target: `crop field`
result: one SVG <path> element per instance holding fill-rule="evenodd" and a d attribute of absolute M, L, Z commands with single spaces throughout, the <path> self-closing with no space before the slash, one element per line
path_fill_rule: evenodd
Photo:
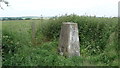
<path fill-rule="evenodd" d="M 114 18 L 96 17 L 87 16 L 69 15 L 65 15 L 63 16 L 50 18 L 50 19 L 29 20 L 16 20 L 6 21 L 2 21 L 2 31 L 2 65 L 5 66 L 118 66 L 118 41 L 118 28 L 118 18 Z M 58 48 L 59 36 L 62 22 L 73 22 L 78 23 L 79 34 L 80 42 L 80 56 L 76 56 L 71 58 L 67 58 L 58 54 Z M 32 27 L 34 23 L 34 33 Z M 31 36 L 34 34 L 34 38 Z"/>

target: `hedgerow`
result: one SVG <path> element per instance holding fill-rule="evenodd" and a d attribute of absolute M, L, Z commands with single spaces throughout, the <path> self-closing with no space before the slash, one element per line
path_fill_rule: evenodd
<path fill-rule="evenodd" d="M 46 19 L 34 21 L 36 25 L 36 31 L 35 36 L 37 44 L 32 44 L 31 31 L 30 23 L 6 23 L 3 22 L 4 25 L 3 30 L 2 36 L 3 36 L 2 40 L 3 40 L 2 46 L 3 46 L 3 56 L 4 62 L 3 60 L 3 65 L 7 65 L 24 66 L 84 66 L 88 65 L 89 66 L 94 65 L 103 66 L 107 65 L 113 66 L 117 66 L 118 64 L 118 52 L 117 54 L 118 47 L 117 34 L 118 32 L 116 26 L 117 28 L 117 18 L 108 18 L 100 17 L 84 16 L 80 16 L 72 14 L 70 15 L 66 15 L 58 17 L 54 17 L 47 20 Z M 80 43 L 80 52 L 81 56 L 69 58 L 65 58 L 64 56 L 60 56 L 57 51 L 61 26 L 63 22 L 73 22 L 78 24 L 79 35 Z M 17 28 L 15 29 L 9 30 L 8 26 L 9 27 L 12 28 Z M 19 25 L 14 25 L 17 24 Z"/>

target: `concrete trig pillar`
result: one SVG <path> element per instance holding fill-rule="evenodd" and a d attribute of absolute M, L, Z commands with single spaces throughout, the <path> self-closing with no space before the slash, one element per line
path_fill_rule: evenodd
<path fill-rule="evenodd" d="M 78 56 L 80 56 L 80 50 L 79 41 L 78 28 L 77 23 L 65 22 L 64 22 L 61 27 L 61 29 L 59 43 L 58 47 L 59 51 L 60 54 L 67 57 Z"/>

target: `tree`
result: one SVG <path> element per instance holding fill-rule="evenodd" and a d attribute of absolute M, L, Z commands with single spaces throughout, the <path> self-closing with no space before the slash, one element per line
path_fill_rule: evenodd
<path fill-rule="evenodd" d="M 2 8 L 1 3 L 3 3 L 7 5 L 8 6 L 9 6 L 9 2 L 5 0 L 0 0 L 0 8 L 3 9 L 3 6 Z"/>
<path fill-rule="evenodd" d="M 31 20 L 31 18 L 27 18 L 24 20 Z"/>

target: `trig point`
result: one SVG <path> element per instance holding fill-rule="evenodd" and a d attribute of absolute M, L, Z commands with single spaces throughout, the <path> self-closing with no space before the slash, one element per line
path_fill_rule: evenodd
<path fill-rule="evenodd" d="M 59 53 L 64 56 L 69 57 L 76 56 L 80 56 L 80 50 L 79 41 L 78 28 L 77 23 L 65 22 L 64 22 L 61 27 L 61 29 L 59 43 L 58 48 L 59 46 L 58 50 L 59 48 Z"/>

